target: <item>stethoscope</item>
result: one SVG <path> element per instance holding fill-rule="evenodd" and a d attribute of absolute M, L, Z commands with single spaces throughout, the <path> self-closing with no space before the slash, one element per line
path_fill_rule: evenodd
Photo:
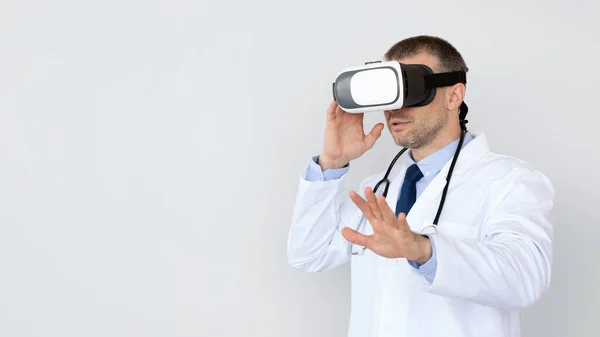
<path fill-rule="evenodd" d="M 467 122 L 464 118 L 467 108 L 464 102 L 461 106 L 461 118 L 460 122 L 461 130 L 461 136 L 447 175 L 446 182 L 433 224 L 422 229 L 421 234 L 437 234 L 437 225 L 443 208 L 450 182 L 450 179 L 460 152 L 467 131 L 466 124 Z M 375 186 L 373 191 L 375 195 L 382 195 L 387 198 L 388 189 L 391 183 L 388 177 L 396 162 L 408 148 L 403 148 L 394 158 L 388 168 L 384 176 Z M 351 241 L 350 248 L 352 255 L 363 255 L 366 249 L 366 247 L 354 252 L 354 245 Z M 363 214 L 356 230 L 359 232 L 364 223 L 366 223 L 364 214 Z M 382 184 L 385 184 L 383 192 L 379 192 L 379 190 Z"/>

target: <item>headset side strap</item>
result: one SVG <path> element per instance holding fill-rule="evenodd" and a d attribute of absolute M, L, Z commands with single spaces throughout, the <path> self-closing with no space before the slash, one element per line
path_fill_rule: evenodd
<path fill-rule="evenodd" d="M 466 73 L 462 71 L 456 71 L 454 72 L 450 72 L 430 74 L 425 76 L 425 85 L 426 89 L 430 89 L 442 87 L 449 86 L 459 83 L 467 84 Z"/>

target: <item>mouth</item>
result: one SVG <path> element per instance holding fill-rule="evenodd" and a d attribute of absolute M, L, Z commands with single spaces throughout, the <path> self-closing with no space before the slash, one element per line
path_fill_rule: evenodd
<path fill-rule="evenodd" d="M 395 119 L 390 120 L 390 124 L 392 131 L 401 131 L 405 129 L 410 122 L 406 121 L 399 120 Z"/>

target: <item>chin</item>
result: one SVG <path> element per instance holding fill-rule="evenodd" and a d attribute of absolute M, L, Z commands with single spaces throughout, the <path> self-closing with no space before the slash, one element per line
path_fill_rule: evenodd
<path fill-rule="evenodd" d="M 402 137 L 394 136 L 393 138 L 395 143 L 400 146 L 405 147 L 405 146 L 408 142 L 408 141 L 407 137 Z"/>

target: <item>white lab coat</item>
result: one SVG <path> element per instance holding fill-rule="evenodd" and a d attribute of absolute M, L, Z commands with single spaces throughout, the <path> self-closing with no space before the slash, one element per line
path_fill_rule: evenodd
<path fill-rule="evenodd" d="M 288 242 L 288 262 L 295 268 L 309 272 L 323 271 L 351 262 L 351 310 L 348 337 L 388 336 L 399 337 L 520 337 L 520 310 L 535 303 L 550 286 L 553 230 L 550 218 L 553 207 L 554 191 L 550 181 L 521 160 L 491 152 L 485 136 L 481 133 L 462 149 L 454 170 L 444 208 L 438 224 L 438 233 L 433 236 L 438 262 L 435 278 L 431 284 L 404 259 L 391 259 L 378 256 L 367 249 L 364 255 L 350 255 L 348 242 L 340 233 L 345 226 L 356 229 L 362 213 L 343 191 L 346 177 L 328 181 L 307 181 L 301 175 Z M 416 232 L 433 223 L 450 164 L 450 160 L 419 197 L 407 217 L 410 227 Z M 404 164 L 399 162 L 391 174 L 391 184 L 387 199 L 389 206 L 394 210 L 405 169 Z M 383 176 L 384 171 L 363 180 L 357 190 L 364 198 L 364 187 L 375 185 Z M 368 222 L 361 232 L 373 233 Z"/>

